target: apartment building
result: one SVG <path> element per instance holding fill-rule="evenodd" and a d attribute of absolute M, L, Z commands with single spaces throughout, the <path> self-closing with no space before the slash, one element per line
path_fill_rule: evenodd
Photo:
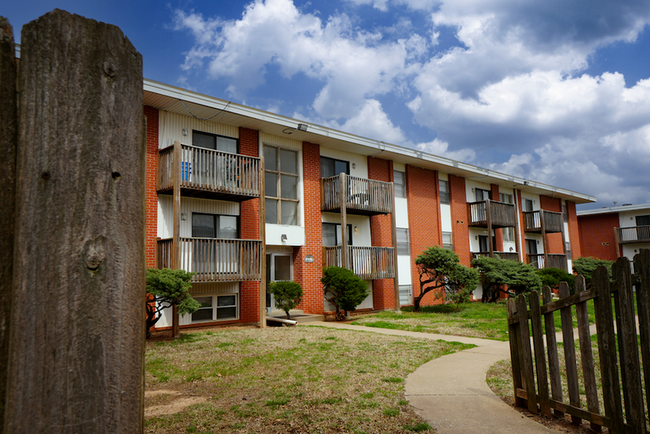
<path fill-rule="evenodd" d="M 591 210 L 579 211 L 578 216 L 582 255 L 607 260 L 615 260 L 620 256 L 624 256 L 631 260 L 642 249 L 650 249 L 650 204 L 634 205 L 625 205 Z"/>
<path fill-rule="evenodd" d="M 264 316 L 274 310 L 273 298 L 266 294 L 267 281 L 292 280 L 301 284 L 305 293 L 300 308 L 305 314 L 323 314 L 334 309 L 324 299 L 320 280 L 324 266 L 346 266 L 366 281 L 371 293 L 358 309 L 381 310 L 411 305 L 420 283 L 414 259 L 429 246 L 437 245 L 454 250 L 466 266 L 478 255 L 495 255 L 531 263 L 538 268 L 554 266 L 570 270 L 571 255 L 581 255 L 575 204 L 595 201 L 593 197 L 414 150 L 262 111 L 145 79 L 144 96 L 147 125 L 147 266 L 180 268 L 195 272 L 192 294 L 203 306 L 195 314 L 180 316 L 180 326 L 263 322 Z M 422 302 L 426 305 L 442 301 L 430 293 Z M 167 313 L 157 326 L 171 326 L 171 316 Z M 480 287 L 474 295 L 480 299 Z"/>

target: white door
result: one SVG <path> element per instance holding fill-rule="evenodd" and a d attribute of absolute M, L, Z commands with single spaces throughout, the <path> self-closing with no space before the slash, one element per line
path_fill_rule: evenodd
<path fill-rule="evenodd" d="M 289 254 L 281 254 L 271 253 L 266 255 L 266 272 L 267 282 L 282 281 L 292 281 L 292 256 Z M 269 313 L 276 310 L 274 297 L 269 293 L 267 287 L 266 305 L 267 313 Z"/>

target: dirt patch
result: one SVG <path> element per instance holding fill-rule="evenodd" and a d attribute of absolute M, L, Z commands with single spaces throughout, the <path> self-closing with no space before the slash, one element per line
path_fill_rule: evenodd
<path fill-rule="evenodd" d="M 145 392 L 145 418 L 167 415 L 171 415 L 182 411 L 191 405 L 207 402 L 207 398 L 199 396 L 188 396 L 178 391 L 166 389 L 160 389 Z"/>

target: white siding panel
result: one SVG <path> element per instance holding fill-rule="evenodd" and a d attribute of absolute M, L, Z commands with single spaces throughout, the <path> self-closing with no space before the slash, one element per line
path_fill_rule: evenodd
<path fill-rule="evenodd" d="M 444 232 L 452 232 L 452 223 L 451 210 L 450 205 L 446 204 L 440 204 L 441 214 L 441 230 Z"/>
<path fill-rule="evenodd" d="M 406 198 L 395 198 L 395 206 L 396 208 L 395 213 L 396 223 L 396 227 L 403 228 L 408 228 L 408 202 Z"/>
<path fill-rule="evenodd" d="M 193 198 L 181 198 L 181 214 L 185 214 L 186 219 L 180 221 L 180 237 L 191 237 L 192 233 L 192 219 L 191 215 L 193 212 L 200 213 L 234 215 L 239 215 L 239 203 L 235 202 Z M 173 197 L 170 195 L 159 195 L 158 200 L 159 205 L 158 220 L 158 236 L 162 238 L 171 238 L 173 235 Z"/>
<path fill-rule="evenodd" d="M 474 189 L 478 188 L 480 189 L 487 190 L 491 191 L 491 184 L 474 181 L 466 180 L 466 192 L 467 202 L 474 202 L 476 197 Z"/>
<path fill-rule="evenodd" d="M 411 259 L 410 255 L 398 255 L 397 258 L 398 271 L 398 275 L 399 285 L 407 285 L 412 283 L 411 274 Z"/>
<path fill-rule="evenodd" d="M 227 125 L 223 125 L 209 120 L 203 121 L 195 118 L 190 115 L 184 116 L 172 113 L 160 111 L 159 144 L 159 148 L 164 148 L 171 145 L 177 140 L 183 144 L 192 145 L 192 130 L 195 130 L 235 138 L 239 138 L 239 128 Z M 187 129 L 187 136 L 183 136 L 183 129 Z M 214 120 L 219 120 L 217 116 Z"/>
<path fill-rule="evenodd" d="M 353 241 L 352 245 L 359 246 L 371 246 L 372 244 L 370 220 L 370 216 L 351 215 L 347 215 L 347 223 L 353 226 Z M 322 213 L 322 221 L 325 223 L 331 223 L 340 224 L 341 222 L 340 214 L 330 213 Z"/>
<path fill-rule="evenodd" d="M 238 294 L 240 290 L 240 282 L 206 282 L 204 283 L 197 283 L 193 284 L 190 290 L 190 294 L 194 296 L 196 295 L 229 294 Z"/>
<path fill-rule="evenodd" d="M 292 139 L 289 136 L 285 137 L 281 137 L 269 134 L 264 132 L 259 133 L 261 143 L 285 148 L 292 149 L 300 151 L 302 150 L 302 142 L 298 140 Z"/>
<path fill-rule="evenodd" d="M 398 171 L 405 172 L 406 170 L 406 165 L 402 163 L 393 162 L 393 170 Z"/>

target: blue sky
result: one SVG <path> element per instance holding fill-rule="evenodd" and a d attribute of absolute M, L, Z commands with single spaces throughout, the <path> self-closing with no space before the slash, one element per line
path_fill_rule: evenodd
<path fill-rule="evenodd" d="M 119 26 L 143 56 L 145 77 L 224 99 L 384 141 L 421 150 L 598 197 L 598 203 L 580 208 L 650 203 L 650 3 L 646 0 L 554 0 L 538 1 L 504 0 L 275 0 L 198 2 L 187 0 L 166 3 L 148 0 L 102 2 L 29 0 L 7 4 L 0 11 L 13 24 L 18 41 L 21 26 L 56 7 Z"/>

